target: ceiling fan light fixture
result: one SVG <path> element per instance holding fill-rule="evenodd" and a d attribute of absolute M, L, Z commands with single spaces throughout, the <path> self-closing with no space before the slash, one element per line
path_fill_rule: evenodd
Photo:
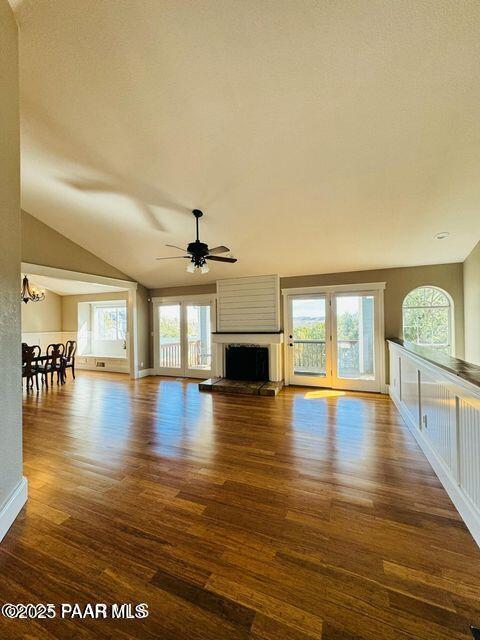
<path fill-rule="evenodd" d="M 210 269 L 209 268 L 206 264 L 201 267 L 201 273 L 204 274 L 208 273 Z"/>
<path fill-rule="evenodd" d="M 196 267 L 194 263 L 192 262 L 187 265 L 186 271 L 190 273 L 194 273 L 196 271 Z"/>

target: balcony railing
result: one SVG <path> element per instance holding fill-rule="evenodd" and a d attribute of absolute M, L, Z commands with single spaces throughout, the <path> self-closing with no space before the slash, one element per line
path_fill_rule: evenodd
<path fill-rule="evenodd" d="M 315 374 L 326 374 L 326 345 L 325 341 L 319 340 L 294 340 L 294 367 L 296 373 Z M 359 348 L 359 339 L 355 340 L 337 340 L 338 371 L 339 375 L 343 377 L 359 377 L 372 372 L 361 371 L 360 367 Z"/>
<path fill-rule="evenodd" d="M 294 369 L 297 374 L 326 374 L 326 342 L 321 340 L 294 340 Z M 338 358 L 338 374 L 343 377 L 358 377 L 372 372 L 361 371 L 359 355 L 359 340 L 339 340 L 337 344 Z M 188 342 L 188 368 L 210 369 L 211 354 L 202 352 L 202 341 L 196 340 Z M 178 341 L 160 345 L 160 366 L 167 368 L 181 368 L 181 345 Z"/>
<path fill-rule="evenodd" d="M 211 353 L 202 352 L 202 344 L 201 340 L 188 341 L 188 361 L 187 366 L 192 369 L 199 368 L 206 369 L 210 368 Z M 178 341 L 160 345 L 160 366 L 167 368 L 181 368 L 181 343 Z"/>
<path fill-rule="evenodd" d="M 181 351 L 180 342 L 171 342 L 173 343 L 161 344 L 160 347 L 160 366 L 168 368 L 180 368 L 181 364 Z"/>
<path fill-rule="evenodd" d="M 326 346 L 325 341 L 315 340 L 294 340 L 294 371 L 297 373 L 307 373 L 305 374 L 321 373 L 325 374 L 326 370 Z"/>

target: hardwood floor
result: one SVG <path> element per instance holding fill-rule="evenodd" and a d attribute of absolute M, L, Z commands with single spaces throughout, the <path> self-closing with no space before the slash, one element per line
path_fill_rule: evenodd
<path fill-rule="evenodd" d="M 230 396 L 198 392 L 196 382 L 152 377 L 133 382 L 121 375 L 80 373 L 75 382 L 24 396 L 24 445 L 30 500 L 0 547 L 0 602 L 90 603 L 148 603 L 149 617 L 135 620 L 10 620 L 0 617 L 0 638 L 69 639 L 73 638 L 162 639 L 192 638 L 286 640 L 359 640 L 447 640 L 469 638 L 468 624 L 480 621 L 480 552 L 390 400 L 381 396 L 322 392 L 288 387 L 278 397 Z"/>

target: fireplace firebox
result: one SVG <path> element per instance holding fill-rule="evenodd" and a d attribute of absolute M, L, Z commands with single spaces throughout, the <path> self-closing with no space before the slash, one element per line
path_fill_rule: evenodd
<path fill-rule="evenodd" d="M 265 381 L 269 380 L 269 348 L 253 345 L 241 345 L 228 345 L 225 350 L 225 371 L 227 379 L 236 380 Z"/>

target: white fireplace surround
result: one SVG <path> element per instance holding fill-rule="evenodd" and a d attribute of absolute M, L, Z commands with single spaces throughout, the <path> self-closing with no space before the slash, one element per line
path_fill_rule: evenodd
<path fill-rule="evenodd" d="M 213 367 L 213 375 L 217 377 L 224 377 L 225 373 L 225 347 L 232 344 L 245 344 L 259 346 L 268 346 L 269 352 L 269 380 L 273 382 L 278 382 L 283 380 L 282 360 L 282 352 L 284 337 L 283 332 L 277 332 L 273 333 L 212 333 L 212 343 L 216 345 Z"/>

